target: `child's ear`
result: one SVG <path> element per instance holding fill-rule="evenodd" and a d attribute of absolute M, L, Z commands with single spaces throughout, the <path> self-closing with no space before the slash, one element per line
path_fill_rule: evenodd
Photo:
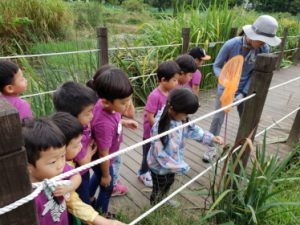
<path fill-rule="evenodd" d="M 9 94 L 9 95 L 14 93 L 14 90 L 13 85 L 6 85 L 3 89 L 3 93 L 8 94 Z"/>
<path fill-rule="evenodd" d="M 33 165 L 28 163 L 28 166 L 27 167 L 29 175 L 32 175 L 33 169 L 34 171 L 34 166 Z"/>
<path fill-rule="evenodd" d="M 104 106 L 105 107 L 109 106 L 109 101 L 105 99 L 101 99 L 103 107 Z"/>

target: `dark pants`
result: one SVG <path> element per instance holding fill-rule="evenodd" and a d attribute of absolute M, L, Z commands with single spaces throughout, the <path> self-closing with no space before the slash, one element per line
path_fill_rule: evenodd
<path fill-rule="evenodd" d="M 82 177 L 82 181 L 80 185 L 77 189 L 76 191 L 78 194 L 81 200 L 85 203 L 90 205 L 89 185 L 90 176 L 89 171 L 87 172 L 80 177 Z M 76 219 L 75 218 L 72 214 L 68 213 L 69 219 L 69 224 L 74 224 Z M 88 225 L 85 223 L 81 222 L 81 225 Z"/>
<path fill-rule="evenodd" d="M 151 141 L 150 143 L 144 144 L 142 148 L 143 148 L 143 156 L 141 165 L 138 175 L 140 175 L 144 174 L 149 171 L 149 168 L 147 162 L 147 156 L 151 145 Z M 144 138 L 143 140 L 145 140 Z"/>
<path fill-rule="evenodd" d="M 91 179 L 89 187 L 89 192 L 90 196 L 94 196 L 97 189 L 100 186 L 100 192 L 97 198 L 95 207 L 97 211 L 100 207 L 101 212 L 103 213 L 107 213 L 108 211 L 109 203 L 110 199 L 113 189 L 113 179 L 111 179 L 110 185 L 107 187 L 100 185 L 101 177 L 102 177 L 102 172 L 99 165 L 93 167 L 94 174 Z M 111 165 L 109 168 L 109 170 L 111 178 L 113 178 L 113 169 Z"/>
<path fill-rule="evenodd" d="M 150 198 L 150 204 L 153 205 L 157 204 L 159 202 L 166 196 L 169 191 L 171 186 L 174 182 L 175 178 L 175 174 L 173 173 L 168 174 L 164 175 L 158 175 L 151 171 L 151 174 L 153 183 L 153 187 L 152 192 Z"/>

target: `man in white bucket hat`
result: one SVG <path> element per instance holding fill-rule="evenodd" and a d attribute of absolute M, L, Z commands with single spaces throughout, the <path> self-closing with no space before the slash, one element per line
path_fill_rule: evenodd
<path fill-rule="evenodd" d="M 218 77 L 224 64 L 233 57 L 237 55 L 242 55 L 244 58 L 243 68 L 238 88 L 235 94 L 235 100 L 239 100 L 247 95 L 250 84 L 255 61 L 258 54 L 263 53 L 269 53 L 269 46 L 276 46 L 281 43 L 281 39 L 276 36 L 278 25 L 276 19 L 268 15 L 262 15 L 256 19 L 253 25 L 247 25 L 243 26 L 243 30 L 238 37 L 235 37 L 225 42 L 218 55 L 214 63 L 213 67 L 216 77 Z M 225 112 L 221 112 L 214 115 L 210 128 L 210 132 L 217 136 L 219 135 L 224 120 Z M 202 157 L 204 162 L 210 162 L 216 155 L 216 148 L 212 145 Z M 216 110 L 221 108 L 220 98 L 225 87 L 218 85 L 218 90 L 216 98 L 215 107 Z M 243 111 L 244 105 L 243 103 L 238 106 L 238 110 L 240 117 Z"/>

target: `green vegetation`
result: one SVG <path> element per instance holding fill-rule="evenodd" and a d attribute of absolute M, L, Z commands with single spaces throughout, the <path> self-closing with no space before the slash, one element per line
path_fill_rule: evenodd
<path fill-rule="evenodd" d="M 272 218 L 273 220 L 282 218 L 282 213 L 290 213 L 289 221 L 296 221 L 297 215 L 299 220 L 299 214 L 300 198 L 291 198 L 296 194 L 292 192 L 294 184 L 299 184 L 300 179 L 294 171 L 295 165 L 299 165 L 299 158 L 300 145 L 296 146 L 293 152 L 283 159 L 276 155 L 267 156 L 267 148 L 265 140 L 263 146 L 257 146 L 256 152 L 252 156 L 250 165 L 247 169 L 242 166 L 241 161 L 241 157 L 247 146 L 254 152 L 254 148 L 251 142 L 246 142 L 242 147 L 238 154 L 232 157 L 232 153 L 234 146 L 228 153 L 229 155 L 220 169 L 216 166 L 211 193 L 213 202 L 205 217 L 202 219 L 204 223 L 208 219 L 213 219 L 217 224 L 226 222 L 233 225 L 236 224 L 270 224 L 268 220 Z M 240 172 L 238 175 L 233 172 L 240 166 Z M 298 209 L 298 214 L 291 215 L 294 209 Z M 217 179 L 217 173 L 221 177 Z M 294 223 L 285 223 L 289 225 Z M 275 224 L 283 224 L 281 223 L 272 223 Z M 286 171 L 291 166 L 293 167 Z M 297 169 L 299 174 L 299 167 Z"/>

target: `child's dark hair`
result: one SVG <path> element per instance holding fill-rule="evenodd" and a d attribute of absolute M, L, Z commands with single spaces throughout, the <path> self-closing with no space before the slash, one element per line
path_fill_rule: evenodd
<path fill-rule="evenodd" d="M 116 69 L 112 68 L 114 69 L 109 69 L 102 73 L 100 77 L 99 75 L 96 80 L 95 79 L 93 84 L 95 89 L 95 90 L 100 98 L 103 98 L 112 102 L 116 99 L 123 99 L 128 97 L 133 93 L 133 89 L 129 80 L 126 74 L 126 73 L 119 69 Z"/>
<path fill-rule="evenodd" d="M 57 126 L 62 132 L 64 134 L 66 141 L 66 145 L 68 145 L 72 139 L 79 137 L 83 132 L 83 127 L 77 118 L 70 114 L 65 112 L 57 112 L 53 114 L 52 114 L 50 118 Z"/>
<path fill-rule="evenodd" d="M 171 108 L 174 112 L 179 113 L 193 114 L 198 110 L 199 106 L 198 98 L 190 89 L 184 88 L 179 88 L 171 91 L 168 97 L 168 99 L 166 105 L 159 121 L 158 132 L 158 134 L 162 133 L 168 130 L 169 130 L 170 126 L 171 119 L 172 119 L 169 114 L 169 109 Z M 164 136 L 160 138 L 160 139 L 164 146 L 167 144 L 168 140 L 168 136 Z"/>
<path fill-rule="evenodd" d="M 185 73 L 193 73 L 197 70 L 197 66 L 193 57 L 187 54 L 185 54 L 176 58 L 176 62 L 179 66 L 182 72 Z"/>
<path fill-rule="evenodd" d="M 173 76 L 174 78 L 175 74 L 180 74 L 181 70 L 177 63 L 176 62 L 172 60 L 169 60 L 162 63 L 158 66 L 157 73 L 158 80 L 161 81 L 162 78 L 165 78 L 166 81 L 169 81 Z"/>
<path fill-rule="evenodd" d="M 71 81 L 65 83 L 60 87 L 58 89 L 54 94 L 53 97 L 53 101 L 56 111 L 60 111 L 67 112 L 76 117 L 83 111 L 85 107 L 96 104 L 97 100 L 97 96 L 95 92 L 91 89 L 81 84 Z"/>
<path fill-rule="evenodd" d="M 38 119 L 27 119 L 23 121 L 22 128 L 22 133 L 24 140 L 24 147 L 25 145 L 28 161 L 28 162 L 34 166 L 36 165 L 36 161 L 40 158 L 40 152 L 46 151 L 50 148 L 60 148 L 64 146 L 66 142 L 65 137 L 58 127 L 48 118 L 40 118 Z"/>
<path fill-rule="evenodd" d="M 18 72 L 19 68 L 17 65 L 9 61 L 0 60 L 0 92 L 3 92 L 4 87 L 13 83 L 14 81 L 14 77 L 17 72 Z"/>
<path fill-rule="evenodd" d="M 101 66 L 101 68 L 97 70 L 93 77 L 94 78 L 90 80 L 85 84 L 89 87 L 94 90 L 95 90 L 94 83 L 95 80 L 102 74 L 106 71 L 111 69 L 115 69 L 117 68 L 113 65 L 111 64 L 108 64 Z"/>

